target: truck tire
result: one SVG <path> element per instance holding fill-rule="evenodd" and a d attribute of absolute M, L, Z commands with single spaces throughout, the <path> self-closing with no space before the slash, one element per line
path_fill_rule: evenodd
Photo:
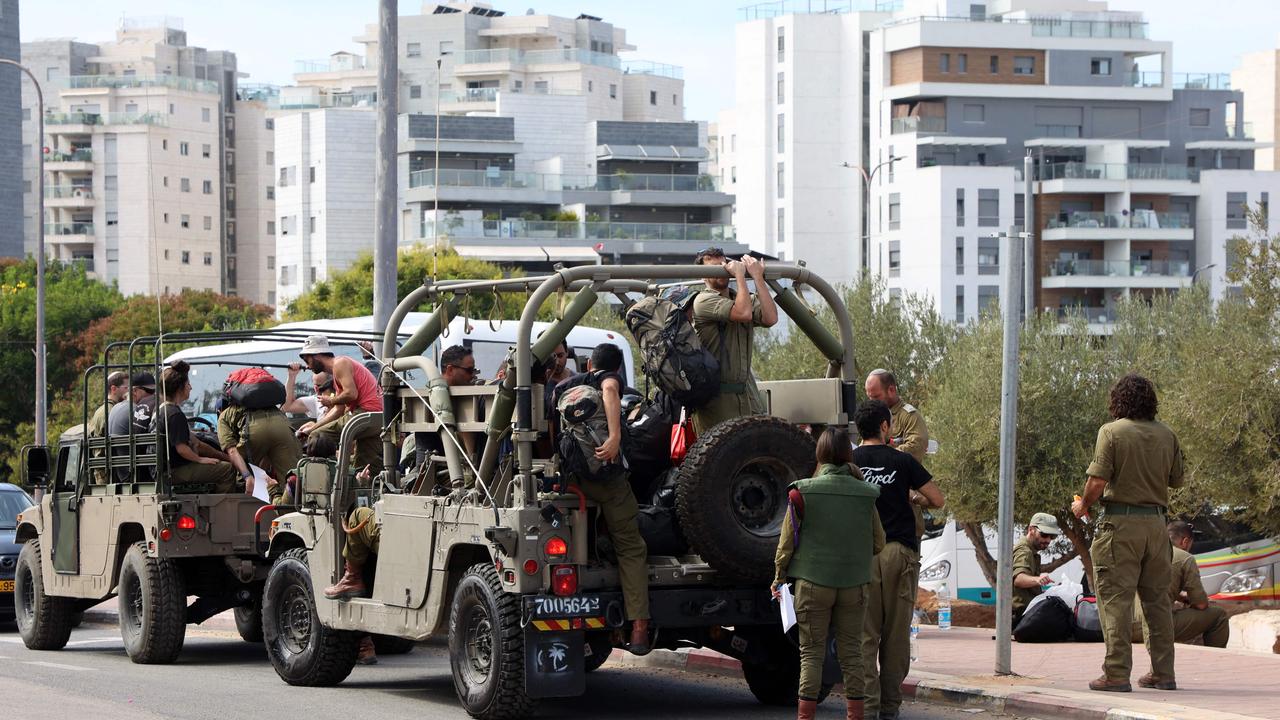
<path fill-rule="evenodd" d="M 46 595 L 43 584 L 42 569 L 39 540 L 32 539 L 25 543 L 20 551 L 15 570 L 14 602 L 15 618 L 19 633 L 26 647 L 35 650 L 60 650 L 65 646 L 71 633 L 73 617 L 76 613 L 73 599 Z"/>
<path fill-rule="evenodd" d="M 259 644 L 263 642 L 262 618 L 262 612 L 259 599 L 259 604 L 254 607 L 234 607 L 234 617 L 237 630 L 241 638 L 247 643 Z"/>
<path fill-rule="evenodd" d="M 773 706 L 795 706 L 798 696 L 800 664 L 799 649 L 794 640 L 782 632 L 780 627 L 756 628 L 752 636 L 752 642 L 763 642 L 767 649 L 767 660 L 756 662 L 742 661 L 743 675 L 750 690 L 760 703 Z M 821 688 L 817 700 L 820 704 L 830 693 L 832 686 L 825 684 Z"/>
<path fill-rule="evenodd" d="M 372 638 L 377 655 L 402 655 L 411 653 L 417 644 L 413 640 L 389 635 L 373 634 Z"/>
<path fill-rule="evenodd" d="M 490 563 L 480 563 L 469 568 L 458 583 L 451 605 L 449 625 L 449 654 L 455 690 L 463 707 L 471 716 L 484 720 L 509 720 L 526 717 L 532 713 L 534 703 L 525 692 L 523 629 L 521 625 L 519 596 L 502 591 L 496 568 Z"/>
<path fill-rule="evenodd" d="M 288 684 L 299 686 L 330 686 L 338 684 L 348 676 L 356 663 L 359 636 L 355 633 L 327 628 L 319 621 L 305 549 L 297 548 L 283 553 L 272 566 L 264 587 L 262 607 L 264 640 L 269 658 L 278 675 Z"/>
<path fill-rule="evenodd" d="M 586 632 L 585 643 L 591 654 L 584 656 L 584 671 L 589 673 L 599 669 L 610 657 L 613 647 L 610 631 Z"/>
<path fill-rule="evenodd" d="M 148 556 L 146 542 L 139 541 L 128 548 L 121 565 L 118 590 L 118 614 L 120 630 L 127 654 L 135 664 L 168 664 L 176 659 L 184 644 L 186 624 L 186 595 L 181 574 L 172 561 Z"/>
<path fill-rule="evenodd" d="M 676 505 L 681 531 L 699 556 L 729 581 L 766 582 L 772 579 L 775 553 L 787 502 L 788 485 L 810 475 L 815 463 L 815 440 L 806 432 L 779 418 L 764 416 L 746 416 L 722 422 L 696 440 L 678 471 Z"/>

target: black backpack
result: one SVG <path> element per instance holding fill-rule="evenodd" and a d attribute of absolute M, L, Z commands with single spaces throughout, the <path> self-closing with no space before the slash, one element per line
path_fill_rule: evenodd
<path fill-rule="evenodd" d="M 1039 600 L 1025 612 L 1013 631 L 1014 638 L 1021 643 L 1048 643 L 1063 642 L 1073 639 L 1074 622 L 1072 610 L 1061 598 L 1050 596 Z"/>
<path fill-rule="evenodd" d="M 720 393 L 721 364 L 715 356 L 704 348 L 686 314 L 684 303 L 678 304 L 664 297 L 647 296 L 632 305 L 626 312 L 625 323 L 640 347 L 643 371 L 658 388 L 685 407 L 691 409 L 703 407 Z"/>

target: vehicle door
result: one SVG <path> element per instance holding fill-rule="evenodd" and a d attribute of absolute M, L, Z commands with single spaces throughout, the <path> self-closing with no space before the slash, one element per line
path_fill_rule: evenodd
<path fill-rule="evenodd" d="M 59 448 L 54 478 L 51 484 L 52 535 L 54 540 L 50 550 L 54 571 L 61 574 L 79 574 L 79 508 L 83 483 L 79 481 L 83 475 L 81 443 L 77 441 L 64 444 Z"/>

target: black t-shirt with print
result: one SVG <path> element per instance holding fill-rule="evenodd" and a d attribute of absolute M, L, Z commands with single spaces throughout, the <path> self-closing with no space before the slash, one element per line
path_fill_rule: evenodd
<path fill-rule="evenodd" d="M 917 551 L 919 546 L 914 514 L 910 504 L 910 490 L 917 490 L 932 479 L 930 473 L 909 454 L 885 445 L 861 445 L 853 451 L 854 464 L 860 468 L 866 482 L 877 485 L 881 490 L 876 505 L 888 542 L 898 542 Z"/>

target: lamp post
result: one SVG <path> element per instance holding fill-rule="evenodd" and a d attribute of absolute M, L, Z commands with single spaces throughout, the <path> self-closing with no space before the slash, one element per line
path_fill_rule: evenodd
<path fill-rule="evenodd" d="M 34 74 L 26 67 L 12 60 L 0 59 L 0 64 L 13 66 L 28 76 L 35 88 L 37 96 L 37 166 L 38 230 L 36 240 L 36 269 L 35 408 L 35 445 L 40 446 L 46 445 L 47 403 L 46 352 L 45 333 L 45 281 L 44 206 L 44 106 L 42 89 Z"/>
<path fill-rule="evenodd" d="M 877 164 L 868 172 L 863 166 L 846 162 L 841 165 L 846 168 L 858 170 L 863 179 L 863 211 L 862 215 L 863 231 L 860 241 L 863 267 L 869 269 L 869 265 L 870 211 L 871 182 L 880 168 L 893 162 L 905 159 L 905 156 L 894 156 Z"/>
<path fill-rule="evenodd" d="M 1198 274 L 1206 270 L 1216 267 L 1217 263 L 1209 263 L 1194 270 L 1194 271 L 1191 277 L 1191 284 L 1194 285 L 1196 281 Z"/>

